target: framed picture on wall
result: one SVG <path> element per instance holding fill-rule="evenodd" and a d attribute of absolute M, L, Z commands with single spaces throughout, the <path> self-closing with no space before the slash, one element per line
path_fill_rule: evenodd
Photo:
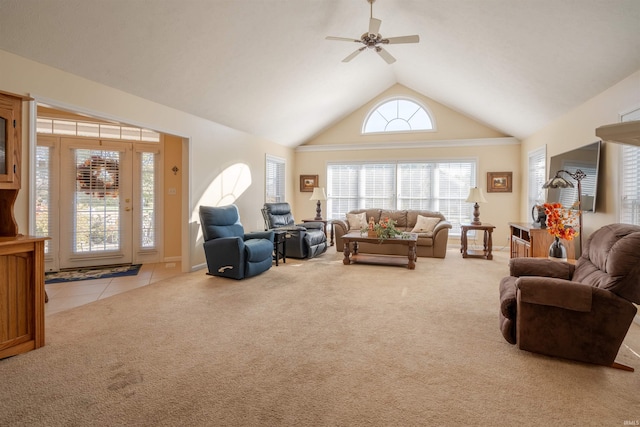
<path fill-rule="evenodd" d="M 303 192 L 313 192 L 313 188 L 318 186 L 318 175 L 300 175 L 300 191 Z"/>
<path fill-rule="evenodd" d="M 487 192 L 512 192 L 512 172 L 487 172 Z"/>

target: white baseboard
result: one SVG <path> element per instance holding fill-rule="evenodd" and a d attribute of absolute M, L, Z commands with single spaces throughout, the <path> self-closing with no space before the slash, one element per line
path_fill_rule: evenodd
<path fill-rule="evenodd" d="M 206 269 L 207 267 L 206 261 L 205 263 L 199 264 L 191 267 L 190 272 L 194 272 L 202 269 Z"/>

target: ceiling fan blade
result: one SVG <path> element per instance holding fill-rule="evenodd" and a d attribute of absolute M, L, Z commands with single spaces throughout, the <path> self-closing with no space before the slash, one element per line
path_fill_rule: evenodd
<path fill-rule="evenodd" d="M 413 43 L 418 43 L 419 41 L 419 36 L 417 35 L 410 35 L 408 36 L 392 37 L 385 39 L 382 40 L 382 43 L 389 44 Z"/>
<path fill-rule="evenodd" d="M 352 42 L 356 42 L 360 43 L 362 41 L 358 39 L 357 39 L 341 37 L 328 36 L 324 39 L 328 40 L 345 41 Z"/>
<path fill-rule="evenodd" d="M 349 62 L 365 49 L 366 49 L 366 46 L 363 47 L 358 49 L 343 59 L 342 62 Z"/>
<path fill-rule="evenodd" d="M 376 47 L 376 52 L 389 64 L 393 64 L 396 60 L 389 52 L 384 49 L 380 47 Z"/>
<path fill-rule="evenodd" d="M 381 24 L 381 20 L 374 18 L 370 18 L 369 30 L 369 34 L 371 34 L 378 35 Z"/>

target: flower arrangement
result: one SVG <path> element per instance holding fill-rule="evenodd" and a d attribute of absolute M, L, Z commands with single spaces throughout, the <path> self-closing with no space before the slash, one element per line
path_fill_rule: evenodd
<path fill-rule="evenodd" d="M 544 205 L 546 217 L 546 223 L 548 232 L 558 238 L 570 241 L 580 233 L 576 229 L 579 213 L 581 212 L 565 208 L 559 203 L 545 203 Z"/>
<path fill-rule="evenodd" d="M 381 241 L 389 238 L 393 238 L 397 236 L 402 236 L 403 232 L 398 230 L 395 226 L 397 222 L 387 217 L 385 217 L 377 223 L 374 222 L 373 218 L 370 218 L 368 228 L 363 228 L 361 231 L 362 233 L 371 232 Z"/>

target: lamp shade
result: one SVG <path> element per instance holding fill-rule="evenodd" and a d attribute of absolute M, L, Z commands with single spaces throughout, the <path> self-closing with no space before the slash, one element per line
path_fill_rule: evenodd
<path fill-rule="evenodd" d="M 469 194 L 467 200 L 466 198 L 466 202 L 479 203 L 487 203 L 487 201 L 484 196 L 482 191 L 481 188 L 475 187 L 471 188 L 470 189 Z"/>
<path fill-rule="evenodd" d="M 323 201 L 327 199 L 325 191 L 325 189 L 320 187 L 315 187 L 311 196 L 309 200 L 312 200 Z"/>

